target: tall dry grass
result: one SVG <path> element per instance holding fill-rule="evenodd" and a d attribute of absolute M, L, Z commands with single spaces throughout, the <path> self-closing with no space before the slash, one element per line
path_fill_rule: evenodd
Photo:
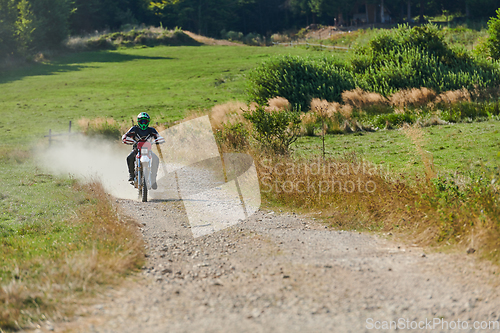
<path fill-rule="evenodd" d="M 318 122 L 319 122 L 318 118 L 315 112 L 308 112 L 306 113 L 302 113 L 301 116 L 301 133 L 302 135 L 313 136 L 315 135 L 315 131 L 318 126 Z"/>
<path fill-rule="evenodd" d="M 357 121 L 354 116 L 354 110 L 352 104 L 342 104 L 335 102 L 328 102 L 328 101 L 315 98 L 311 100 L 310 111 L 301 116 L 302 124 L 302 133 L 311 136 L 315 135 L 315 129 L 320 128 L 323 134 L 323 128 L 326 134 L 345 133 L 349 133 L 366 130 L 366 128 Z M 357 110 L 358 113 L 362 111 Z"/>
<path fill-rule="evenodd" d="M 391 105 L 400 108 L 408 106 L 412 106 L 417 107 L 425 106 L 434 101 L 437 94 L 432 90 L 425 87 L 420 88 L 416 88 L 400 90 L 392 95 L 389 100 Z"/>
<path fill-rule="evenodd" d="M 437 96 L 434 102 L 436 104 L 442 103 L 449 104 L 455 104 L 461 102 L 470 102 L 471 100 L 471 93 L 466 89 L 465 88 L 461 89 L 452 91 L 447 91 L 442 93 Z"/>
<path fill-rule="evenodd" d="M 224 124 L 229 123 L 245 122 L 243 115 L 244 111 L 248 109 L 248 105 L 244 103 L 237 101 L 231 101 L 226 103 L 213 106 L 209 113 L 208 112 L 213 128 L 216 129 L 222 129 Z M 190 117 L 193 119 L 201 115 L 202 114 L 194 114 Z"/>
<path fill-rule="evenodd" d="M 500 243 L 500 186 L 491 179 L 500 179 L 500 174 L 487 173 L 470 177 L 459 185 L 451 178 L 436 175 L 432 163 L 432 157 L 423 150 L 423 138 L 418 128 L 407 128 L 405 133 L 415 142 L 416 154 L 422 158 L 425 169 L 422 174 L 410 178 L 406 175 L 398 175 L 357 158 L 355 154 L 347 155 L 339 159 L 298 159 L 274 156 L 263 158 L 256 155 L 257 165 L 263 199 L 267 204 L 319 215 L 328 223 L 335 227 L 343 229 L 387 231 L 402 233 L 407 240 L 423 245 L 455 244 L 461 249 L 475 248 L 479 253 L 496 261 L 500 261 L 499 249 Z"/>
<path fill-rule="evenodd" d="M 274 97 L 276 98 L 269 99 L 267 104 L 266 111 L 270 112 L 275 111 L 290 110 L 291 106 L 289 102 L 286 98 L 280 97 Z M 251 108 L 255 108 L 256 106 L 251 104 Z"/>
<path fill-rule="evenodd" d="M 415 147 L 415 149 L 423 164 L 425 169 L 425 174 L 428 181 L 436 177 L 436 173 L 432 154 L 424 149 L 425 145 L 427 141 L 426 138 L 425 133 L 418 124 L 410 125 L 404 124 L 402 128 L 403 133 L 411 140 Z"/>
<path fill-rule="evenodd" d="M 321 212 L 321 216 L 327 218 L 327 222 L 341 229 L 393 230 L 397 224 L 399 230 L 405 230 L 411 227 L 410 223 L 401 223 L 402 220 L 411 221 L 412 216 L 421 219 L 426 215 L 421 211 L 408 212 L 406 207 L 412 204 L 418 196 L 417 192 L 403 181 L 381 168 L 359 159 L 354 155 L 347 155 L 341 159 L 298 159 L 278 157 L 271 157 L 257 162 L 262 194 L 267 203 L 301 210 L 306 213 L 311 212 Z"/>
<path fill-rule="evenodd" d="M 387 105 L 388 103 L 387 99 L 383 96 L 377 93 L 365 91 L 359 88 L 349 91 L 344 91 L 341 96 L 342 96 L 342 101 L 346 104 L 348 104 L 356 108 L 361 109 L 368 106 L 379 105 Z"/>
<path fill-rule="evenodd" d="M 437 104 L 443 103 L 450 104 L 454 104 L 462 102 L 470 102 L 473 97 L 478 98 L 482 96 L 497 97 L 500 93 L 500 89 L 476 90 L 472 92 L 464 88 L 459 90 L 447 91 L 438 94 L 434 91 L 425 87 L 419 88 L 403 89 L 386 98 L 379 94 L 365 91 L 359 88 L 349 91 L 342 92 L 342 99 L 344 103 L 359 109 L 362 109 L 373 106 L 385 106 L 389 105 L 400 110 L 406 107 L 422 107 L 426 106 L 432 108 Z"/>
<path fill-rule="evenodd" d="M 144 244 L 134 221 L 120 215 L 99 183 L 95 182 L 85 185 L 77 185 L 76 190 L 85 192 L 85 203 L 77 213 L 77 218 L 71 222 L 71 227 L 79 229 L 78 239 L 68 247 L 66 251 L 49 258 L 37 257 L 18 263 L 16 276 L 9 281 L 2 281 L 0 289 L 0 328 L 12 330 L 33 326 L 40 320 L 46 319 L 61 320 L 70 315 L 81 299 L 101 289 L 107 285 L 119 283 L 120 277 L 142 266 L 144 259 Z M 20 274 L 22 271 L 31 273 L 27 275 Z"/>

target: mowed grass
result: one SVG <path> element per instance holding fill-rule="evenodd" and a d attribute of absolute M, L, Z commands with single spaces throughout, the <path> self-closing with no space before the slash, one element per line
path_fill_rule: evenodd
<path fill-rule="evenodd" d="M 0 81 L 0 129 L 6 134 L 1 144 L 10 144 L 40 139 L 51 129 L 56 132 L 67 131 L 69 120 L 75 123 L 79 118 L 111 117 L 118 121 L 135 118 L 139 112 L 147 111 L 155 122 L 167 122 L 183 118 L 187 110 L 198 110 L 234 99 L 246 100 L 245 75 L 256 66 L 276 54 L 291 54 L 306 55 L 312 52 L 296 48 L 277 48 L 204 46 L 196 47 L 183 46 L 179 47 L 166 47 L 123 49 L 115 51 L 89 52 L 68 55 L 50 62 L 1 74 Z"/>
<path fill-rule="evenodd" d="M 53 259 L 60 256 L 63 251 L 69 247 L 77 245 L 75 241 L 79 227 L 71 221 L 76 220 L 76 211 L 80 203 L 85 203 L 84 194 L 74 191 L 73 187 L 75 183 L 72 179 L 57 179 L 50 175 L 44 173 L 29 160 L 27 155 L 12 152 L 5 154 L 1 158 L 3 166 L 0 170 L 0 181 L 2 185 L 0 192 L 0 240 L 2 244 L 0 252 L 2 259 L 0 263 L 0 284 L 9 283 L 13 278 L 20 279 L 30 275 L 31 279 L 37 276 L 37 266 L 31 271 L 18 270 L 20 266 L 38 256 Z"/>
<path fill-rule="evenodd" d="M 454 172 L 464 172 L 470 170 L 479 170 L 484 166 L 500 166 L 500 121 L 488 121 L 468 124 L 464 123 L 427 127 L 422 129 L 424 133 L 424 144 L 423 148 L 431 154 L 437 172 L 447 173 Z M 412 141 L 402 130 L 382 130 L 375 132 L 361 132 L 350 134 L 325 136 L 325 149 L 327 157 L 341 158 L 345 155 L 354 153 L 359 157 L 378 165 L 383 165 L 389 172 L 415 174 L 423 171 L 423 162 Z M 309 137 L 305 136 L 298 139 L 294 146 L 294 154 L 301 157 L 322 156 L 322 140 L 321 136 Z"/>

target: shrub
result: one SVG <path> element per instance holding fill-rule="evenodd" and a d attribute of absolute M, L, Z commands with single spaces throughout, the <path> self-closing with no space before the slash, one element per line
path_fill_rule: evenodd
<path fill-rule="evenodd" d="M 401 126 L 405 123 L 412 124 L 416 121 L 416 116 L 406 113 L 394 113 L 390 114 L 385 114 L 379 115 L 374 118 L 374 125 L 380 128 L 390 128 L 396 126 Z"/>
<path fill-rule="evenodd" d="M 126 124 L 117 122 L 111 118 L 95 118 L 91 120 L 85 118 L 81 118 L 78 122 L 79 126 L 81 130 L 85 135 L 92 136 L 102 136 L 109 139 L 118 140 L 121 136 L 128 128 Z"/>
<path fill-rule="evenodd" d="M 242 38 L 243 42 L 248 45 L 255 46 L 259 46 L 263 44 L 263 39 L 261 35 L 252 33 L 249 33 L 249 34 Z"/>
<path fill-rule="evenodd" d="M 442 110 L 440 113 L 440 118 L 448 122 L 459 122 L 464 120 L 473 120 L 479 118 L 492 118 L 496 116 L 500 115 L 500 104 L 497 100 L 496 102 L 483 103 L 461 102 L 447 105 L 446 109 Z"/>
<path fill-rule="evenodd" d="M 226 123 L 222 124 L 222 128 L 216 130 L 215 134 L 216 140 L 218 144 L 227 150 L 241 151 L 248 147 L 248 142 L 249 132 L 247 128 L 244 123 L 240 122 L 233 123 Z"/>
<path fill-rule="evenodd" d="M 341 93 L 345 90 L 349 90 L 354 88 L 354 76 L 340 64 L 335 62 L 332 58 L 326 58 L 315 60 L 311 58 L 304 58 L 289 56 L 281 56 L 274 58 L 255 69 L 250 75 L 249 80 L 250 84 L 249 93 L 251 97 L 257 102 L 261 104 L 265 103 L 270 99 L 276 97 L 283 97 L 287 99 L 295 110 L 308 110 L 310 101 L 314 98 L 320 98 L 329 101 L 341 101 Z"/>
<path fill-rule="evenodd" d="M 497 17 L 492 17 L 488 22 L 488 30 L 489 36 L 487 40 L 487 46 L 490 52 L 491 57 L 496 60 L 500 60 L 500 8 L 496 11 Z"/>
<path fill-rule="evenodd" d="M 298 112 L 290 111 L 286 110 L 282 111 L 274 111 L 276 110 L 266 111 L 265 106 L 258 106 L 255 110 L 245 112 L 244 117 L 253 125 L 253 136 L 260 145 L 263 150 L 270 151 L 279 154 L 288 154 L 290 145 L 297 140 L 300 128 L 300 118 Z"/>
<path fill-rule="evenodd" d="M 102 50 L 115 49 L 118 47 L 123 47 L 139 45 L 153 46 L 160 45 L 199 45 L 199 43 L 186 34 L 181 30 L 177 28 L 172 31 L 162 30 L 164 29 L 149 27 L 151 28 L 136 30 L 135 29 L 125 32 L 106 33 L 87 37 L 71 37 L 65 43 L 68 48 L 76 51 L 89 50 Z"/>
<path fill-rule="evenodd" d="M 474 58 L 466 49 L 449 47 L 437 27 L 432 25 L 426 25 L 421 27 L 400 26 L 396 29 L 382 32 L 373 38 L 366 47 L 357 49 L 355 57 L 351 64 L 352 71 L 358 74 L 358 84 L 363 90 L 373 91 L 386 95 L 393 94 L 399 90 L 425 87 L 438 92 L 464 88 L 472 90 L 477 87 L 484 88 L 498 85 L 500 81 L 500 72 L 499 65 L 480 58 Z"/>
<path fill-rule="evenodd" d="M 315 130 L 319 127 L 318 120 L 315 113 L 313 112 L 310 112 L 306 113 L 302 113 L 301 116 L 301 122 L 303 130 L 303 133 L 307 136 L 314 136 L 315 134 Z"/>

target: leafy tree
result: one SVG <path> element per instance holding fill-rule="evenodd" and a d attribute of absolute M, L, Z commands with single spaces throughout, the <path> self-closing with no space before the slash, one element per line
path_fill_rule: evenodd
<path fill-rule="evenodd" d="M 35 17 L 31 9 L 31 4 L 26 0 L 20 0 L 17 6 L 18 10 L 18 16 L 17 20 L 15 24 L 16 32 L 16 36 L 18 47 L 18 51 L 25 56 L 29 56 L 33 48 L 33 34 L 36 29 L 35 24 Z"/>
<path fill-rule="evenodd" d="M 33 33 L 33 38 L 35 46 L 40 49 L 49 48 L 55 48 L 59 47 L 61 43 L 69 34 L 69 20 L 72 8 L 71 5 L 71 0 L 30 0 L 31 6 L 34 17 L 34 23 L 35 29 Z"/>
<path fill-rule="evenodd" d="M 488 28 L 489 36 L 487 42 L 487 46 L 489 49 L 491 57 L 496 60 L 500 60 L 500 7 L 496 12 L 498 17 L 492 17 L 488 22 Z"/>
<path fill-rule="evenodd" d="M 11 0 L 0 0 L 0 59 L 5 57 L 13 53 L 16 49 L 15 28 L 15 24 L 17 16 L 16 5 L 15 1 Z"/>
<path fill-rule="evenodd" d="M 70 20 L 70 27 L 73 33 L 89 32 L 97 30 L 102 30 L 107 28 L 116 29 L 120 28 L 123 24 L 128 24 L 149 23 L 154 14 L 159 12 L 158 7 L 162 9 L 162 2 L 153 2 L 149 3 L 142 0 L 74 0 L 74 8 Z"/>

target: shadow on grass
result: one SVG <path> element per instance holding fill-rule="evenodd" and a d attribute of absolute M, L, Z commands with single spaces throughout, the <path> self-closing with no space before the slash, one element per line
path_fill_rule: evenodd
<path fill-rule="evenodd" d="M 103 51 L 98 51 L 94 52 L 82 52 L 58 57 L 50 62 L 44 63 L 33 64 L 22 68 L 0 71 L 0 84 L 16 81 L 28 76 L 52 75 L 65 72 L 78 71 L 84 68 L 88 68 L 93 66 L 86 64 L 95 63 L 116 63 L 137 60 L 171 60 L 176 59 L 170 57 L 146 56 L 126 54 L 117 52 Z"/>

